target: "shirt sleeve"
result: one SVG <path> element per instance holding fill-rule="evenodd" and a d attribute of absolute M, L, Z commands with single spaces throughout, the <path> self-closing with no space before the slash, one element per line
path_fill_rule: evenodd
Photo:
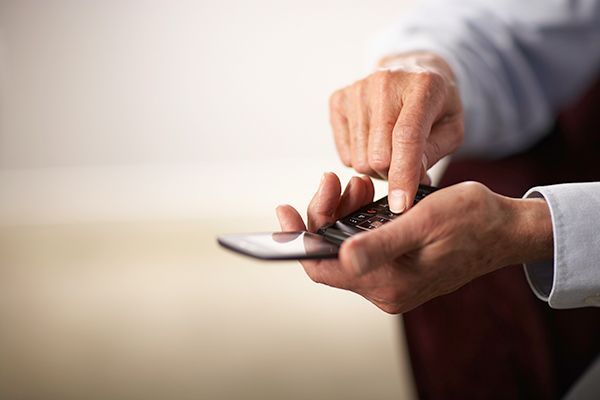
<path fill-rule="evenodd" d="M 385 56 L 418 50 L 435 52 L 444 58 L 455 72 L 465 113 L 465 140 L 457 154 L 494 158 L 513 154 L 525 149 L 539 140 L 551 125 L 558 110 L 577 98 L 596 78 L 600 69 L 600 0 L 431 0 L 419 2 L 413 9 L 406 12 L 392 28 L 382 33 L 374 46 L 371 59 L 379 60 Z"/>
<path fill-rule="evenodd" d="M 524 267 L 528 282 L 536 295 L 541 299 L 548 302 L 551 307 L 561 309 L 600 305 L 600 182 L 582 183 L 564 184 L 532 188 L 525 194 L 525 198 L 538 197 L 545 198 L 551 213 L 554 242 L 554 256 L 551 262 L 527 264 Z"/>

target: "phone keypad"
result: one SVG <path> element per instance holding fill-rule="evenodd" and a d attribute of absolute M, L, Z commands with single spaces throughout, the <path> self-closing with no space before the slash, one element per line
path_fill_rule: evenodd
<path fill-rule="evenodd" d="M 401 214 L 390 212 L 387 197 L 385 197 L 377 201 L 366 206 L 341 220 L 342 223 L 365 231 L 375 229 L 389 222 Z M 425 186 L 420 186 L 415 198 L 415 205 L 429 194 L 437 189 Z"/>

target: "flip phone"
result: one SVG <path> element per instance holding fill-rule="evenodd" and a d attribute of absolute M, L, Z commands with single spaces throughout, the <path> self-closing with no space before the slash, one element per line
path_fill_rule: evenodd
<path fill-rule="evenodd" d="M 333 223 L 320 228 L 316 234 L 304 231 L 294 232 L 250 233 L 223 235 L 217 238 L 219 245 L 238 253 L 265 260 L 291 260 L 333 258 L 337 257 L 339 246 L 344 240 L 358 233 L 375 229 L 397 218 L 400 214 L 392 213 L 389 209 L 387 196 L 366 205 L 346 216 L 341 218 Z M 438 189 L 434 187 L 420 184 L 414 202 L 416 204 Z"/>

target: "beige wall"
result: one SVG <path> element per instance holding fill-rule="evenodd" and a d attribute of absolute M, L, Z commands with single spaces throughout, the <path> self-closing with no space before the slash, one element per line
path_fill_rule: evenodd
<path fill-rule="evenodd" d="M 227 160 L 302 157 L 330 158 L 333 153 L 328 127 L 326 107 L 328 95 L 336 88 L 351 83 L 366 71 L 366 56 L 369 41 L 380 28 L 392 22 L 406 1 L 399 0 L 357 1 L 327 0 L 283 1 L 269 0 L 183 1 L 1 0 L 0 5 L 0 37 L 3 41 L 2 72 L 7 78 L 2 90 L 4 111 L 1 123 L 0 144 L 0 167 L 9 168 L 84 165 Z"/>
<path fill-rule="evenodd" d="M 315 1 L 134 1 L 0 0 L 0 327 L 0 398 L 50 398 L 362 399 L 413 398 L 412 383 L 397 330 L 399 319 L 384 314 L 356 295 L 312 284 L 295 263 L 263 264 L 236 257 L 216 247 L 213 236 L 222 232 L 277 229 L 272 208 L 287 201 L 303 209 L 323 170 L 334 170 L 347 180 L 351 173 L 337 162 L 327 122 L 327 97 L 333 89 L 352 82 L 367 71 L 365 54 L 370 37 L 400 13 L 406 1 Z"/>

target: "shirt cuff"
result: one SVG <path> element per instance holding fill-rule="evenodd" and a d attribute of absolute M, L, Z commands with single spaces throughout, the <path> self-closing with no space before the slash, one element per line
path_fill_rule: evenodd
<path fill-rule="evenodd" d="M 538 298 L 548 302 L 552 308 L 563 309 L 590 306 L 600 306 L 600 238 L 598 234 L 600 227 L 600 183 L 580 183 L 556 185 L 532 188 L 525 194 L 524 198 L 536 197 L 545 199 L 549 207 L 552 219 L 554 243 L 554 257 L 552 261 L 526 264 L 524 266 L 526 277 L 532 289 Z"/>

